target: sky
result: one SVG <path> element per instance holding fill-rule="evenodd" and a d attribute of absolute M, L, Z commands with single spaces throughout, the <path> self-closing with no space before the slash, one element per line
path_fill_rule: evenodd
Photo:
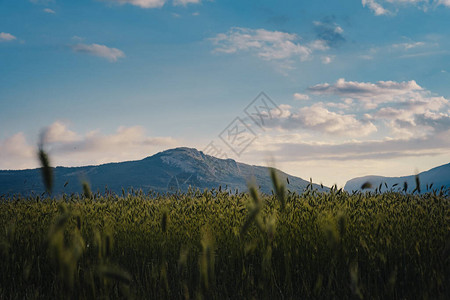
<path fill-rule="evenodd" d="M 167 149 L 183 146 L 196 148 L 208 154 L 252 164 L 276 166 L 287 173 L 327 185 L 343 186 L 350 178 L 367 175 L 397 176 L 414 174 L 449 162 L 450 152 L 450 0 L 342 0 L 291 1 L 155 0 L 0 0 L 0 169 L 22 169 L 38 167 L 37 146 L 42 137 L 53 166 L 78 166 L 141 159 Z"/>

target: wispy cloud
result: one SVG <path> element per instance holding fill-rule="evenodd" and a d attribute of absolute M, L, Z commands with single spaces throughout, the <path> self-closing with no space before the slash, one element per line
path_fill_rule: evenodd
<path fill-rule="evenodd" d="M 376 16 L 384 15 L 388 15 L 392 13 L 390 11 L 386 9 L 374 0 L 362 0 L 362 4 L 365 8 L 366 6 L 370 9 L 371 9 Z"/>
<path fill-rule="evenodd" d="M 419 91 L 424 90 L 413 80 L 405 82 L 384 81 L 380 81 L 376 83 L 348 81 L 342 78 L 333 84 L 325 83 L 316 85 L 308 88 L 308 91 L 314 94 L 323 95 L 325 94 L 336 95 L 347 98 L 353 98 L 362 101 L 366 106 L 374 108 L 380 103 L 393 101 L 397 97 L 401 97 L 408 96 Z"/>
<path fill-rule="evenodd" d="M 323 56 L 321 59 L 323 64 L 330 64 L 333 60 L 334 56 Z"/>
<path fill-rule="evenodd" d="M 164 6 L 165 4 L 169 2 L 169 0 L 101 0 L 101 1 L 119 4 L 120 5 L 128 4 L 136 6 L 143 8 L 160 8 Z M 172 3 L 176 6 L 186 6 L 190 4 L 197 4 L 201 3 L 201 0 L 173 0 Z"/>
<path fill-rule="evenodd" d="M 438 3 L 438 4 L 443 5 L 449 7 L 450 7 L 450 0 L 439 0 Z"/>
<path fill-rule="evenodd" d="M 329 49 L 331 45 L 336 45 L 340 39 L 340 33 L 336 36 L 328 35 L 325 31 L 322 25 L 315 25 L 322 28 L 322 33 L 321 38 L 316 39 L 308 43 L 301 42 L 301 38 L 297 34 L 278 31 L 272 31 L 264 29 L 255 29 L 235 27 L 225 33 L 221 33 L 210 39 L 215 47 L 214 52 L 230 54 L 244 52 L 255 55 L 261 59 L 267 61 L 274 61 L 284 69 L 293 69 L 293 64 L 297 61 L 301 62 L 311 59 L 313 53 L 317 51 L 325 51 Z M 332 29 L 341 32 L 341 28 L 337 26 Z"/>
<path fill-rule="evenodd" d="M 295 34 L 278 31 L 270 31 L 263 29 L 253 29 L 236 27 L 231 29 L 226 33 L 222 33 L 211 39 L 211 40 L 216 47 L 214 51 L 225 53 L 235 53 L 241 51 L 254 51 L 257 56 L 265 60 L 283 60 L 297 57 L 301 60 L 308 59 L 312 51 L 307 47 L 299 43 L 299 37 Z"/>
<path fill-rule="evenodd" d="M 44 12 L 51 14 L 55 14 L 56 13 L 53 9 L 47 8 L 43 9 Z"/>
<path fill-rule="evenodd" d="M 0 42 L 6 42 L 16 40 L 16 37 L 9 33 L 1 32 L 0 33 Z"/>
<path fill-rule="evenodd" d="M 431 7 L 443 6 L 450 7 L 450 0 L 362 0 L 362 5 L 372 10 L 374 14 L 378 16 L 383 15 L 394 15 L 393 10 L 396 11 L 400 8 L 406 6 L 414 6 L 425 11 L 426 11 Z M 385 8 L 387 6 L 391 8 L 390 10 Z"/>
<path fill-rule="evenodd" d="M 283 161 L 311 161 L 322 160 L 345 161 L 352 160 L 361 162 L 361 160 L 372 160 L 402 158 L 406 156 L 440 155 L 450 153 L 450 130 L 438 135 L 409 139 L 391 139 L 364 141 L 350 141 L 342 143 L 327 143 L 307 142 L 303 141 L 294 143 L 291 142 L 279 143 L 273 148 L 277 154 L 279 159 Z"/>
<path fill-rule="evenodd" d="M 81 44 L 72 45 L 71 47 L 75 52 L 88 54 L 104 58 L 110 61 L 111 62 L 115 62 L 120 58 L 126 57 L 125 56 L 124 52 L 120 50 L 115 48 L 111 48 L 104 45 L 94 44 L 83 44 L 79 43 Z"/>
<path fill-rule="evenodd" d="M 185 6 L 189 4 L 197 4 L 201 3 L 201 0 L 175 0 L 173 1 L 174 5 L 180 5 Z"/>
<path fill-rule="evenodd" d="M 398 48 L 406 50 L 408 50 L 419 47 L 425 46 L 425 43 L 423 42 L 412 42 L 408 43 L 403 43 L 393 44 L 392 47 L 394 48 Z"/>
<path fill-rule="evenodd" d="M 101 1 L 119 4 L 121 5 L 128 4 L 136 6 L 143 8 L 159 8 L 163 6 L 168 1 L 166 0 L 103 0 Z"/>
<path fill-rule="evenodd" d="M 313 22 L 318 40 L 324 41 L 328 47 L 336 47 L 346 41 L 343 35 L 344 31 L 342 27 L 337 24 L 334 17 L 326 17 L 321 21 L 317 21 Z"/>
<path fill-rule="evenodd" d="M 295 100 L 308 100 L 310 99 L 309 95 L 305 94 L 298 93 L 294 93 L 293 97 L 294 97 Z"/>

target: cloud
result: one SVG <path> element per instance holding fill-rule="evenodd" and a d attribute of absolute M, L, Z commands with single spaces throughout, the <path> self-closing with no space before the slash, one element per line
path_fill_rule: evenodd
<path fill-rule="evenodd" d="M 366 6 L 370 8 L 376 16 L 384 15 L 388 15 L 392 13 L 381 6 L 381 5 L 373 0 L 362 0 L 362 4 L 364 7 Z"/>
<path fill-rule="evenodd" d="M 315 52 L 322 51 L 326 51 L 333 47 L 336 47 L 345 41 L 343 34 L 343 29 L 333 21 L 333 17 L 323 18 L 323 21 L 315 21 L 316 38 L 310 41 L 303 42 L 300 36 L 294 33 L 290 33 L 281 31 L 272 31 L 264 29 L 254 29 L 238 27 L 231 28 L 228 32 L 218 34 L 214 37 L 209 39 L 215 47 L 213 52 L 220 53 L 230 54 L 239 53 L 249 53 L 258 57 L 263 60 L 274 62 L 280 71 L 285 74 L 285 70 L 294 69 L 293 65 L 298 61 L 302 62 L 310 59 Z M 334 56 L 326 56 L 321 60 L 325 63 L 330 63 Z"/>
<path fill-rule="evenodd" d="M 331 63 L 334 57 L 332 56 L 324 56 L 323 58 L 322 56 L 322 60 L 321 58 L 323 64 L 327 64 Z"/>
<path fill-rule="evenodd" d="M 142 8 L 159 8 L 163 6 L 168 1 L 166 0 L 104 0 L 102 1 L 116 3 L 121 5 L 128 4 L 141 7 Z"/>
<path fill-rule="evenodd" d="M 439 135 L 410 139 L 392 139 L 368 141 L 351 141 L 343 143 L 310 143 L 306 142 L 286 143 L 282 143 L 277 145 L 275 153 L 281 153 L 280 159 L 291 161 L 330 160 L 344 160 L 383 159 L 389 159 L 400 158 L 408 156 L 439 155 L 445 153 L 450 153 L 450 130 Z"/>
<path fill-rule="evenodd" d="M 394 137 L 401 137 L 408 138 L 428 135 L 440 132 L 450 127 L 450 100 L 443 97 L 434 95 L 429 91 L 421 87 L 413 80 L 404 82 L 384 81 L 380 81 L 376 83 L 345 81 L 345 79 L 340 79 L 334 84 L 319 84 L 308 88 L 309 92 L 319 95 L 330 95 L 340 97 L 347 106 L 342 106 L 343 109 L 349 109 L 349 103 L 357 111 L 361 113 L 365 112 L 372 115 L 374 120 L 385 125 Z M 363 107 L 358 107 L 358 101 Z M 337 105 L 333 105 L 329 107 L 340 107 Z M 357 100 L 356 104 L 353 100 Z"/>
<path fill-rule="evenodd" d="M 300 129 L 303 130 L 309 130 L 325 134 L 351 137 L 353 136 L 357 137 L 366 136 L 378 130 L 369 120 L 360 120 L 351 114 L 342 114 L 330 111 L 326 108 L 325 108 L 323 103 L 320 102 L 315 104 L 301 108 L 297 110 L 292 109 L 289 105 L 280 105 L 279 107 L 283 111 L 280 117 L 275 118 L 267 125 L 270 127 L 278 128 L 291 131 Z"/>
<path fill-rule="evenodd" d="M 44 139 L 45 143 L 65 143 L 74 142 L 80 140 L 80 137 L 76 133 L 72 131 L 67 128 L 67 125 L 60 121 L 56 121 L 50 126 L 44 129 Z"/>
<path fill-rule="evenodd" d="M 136 6 L 143 8 L 160 8 L 164 6 L 168 1 L 169 0 L 101 0 L 103 1 L 112 3 L 116 3 L 120 5 L 128 4 Z M 186 6 L 189 4 L 200 4 L 202 0 L 173 0 L 172 3 L 176 6 Z"/>
<path fill-rule="evenodd" d="M 423 95 L 418 97 L 409 99 L 409 100 L 391 104 L 392 105 L 380 108 L 373 116 L 385 122 L 387 126 L 391 131 L 394 136 L 407 138 L 416 137 L 422 137 L 440 132 L 446 131 L 450 126 L 450 116 L 449 111 L 450 105 L 450 101 L 442 97 L 425 96 Z"/>
<path fill-rule="evenodd" d="M 393 44 L 392 47 L 395 48 L 400 48 L 405 50 L 409 50 L 415 48 L 424 46 L 426 44 L 423 42 L 413 42 L 409 43 L 403 43 Z"/>
<path fill-rule="evenodd" d="M 345 79 L 341 78 L 334 84 L 323 83 L 308 88 L 308 91 L 314 94 L 322 95 L 327 94 L 360 100 L 368 107 L 375 108 L 379 103 L 390 102 L 396 98 L 415 94 L 423 90 L 414 80 L 404 82 L 384 81 L 380 81 L 376 83 L 346 81 Z"/>
<path fill-rule="evenodd" d="M 122 126 L 118 128 L 116 132 L 111 134 L 103 134 L 97 130 L 82 134 L 77 133 L 69 129 L 65 123 L 57 121 L 46 128 L 44 132 L 45 146 L 48 150 L 51 159 L 52 165 L 77 166 L 91 164 L 97 164 L 115 161 L 123 161 L 137 159 L 141 159 L 155 152 L 176 146 L 180 143 L 171 137 L 150 137 L 146 135 L 144 128 L 140 126 L 126 127 Z M 0 142 L 0 169 L 11 168 L 15 169 L 20 168 L 38 167 L 36 152 L 37 148 L 28 144 L 23 133 L 19 133 L 9 138 Z"/>
<path fill-rule="evenodd" d="M 49 8 L 46 8 L 42 10 L 45 12 L 50 14 L 54 14 L 57 13 L 53 10 Z"/>
<path fill-rule="evenodd" d="M 11 33 L 0 32 L 0 42 L 6 42 L 16 40 L 16 37 L 10 34 Z"/>
<path fill-rule="evenodd" d="M 308 100 L 311 98 L 306 94 L 296 93 L 295 92 L 293 96 L 295 100 Z"/>
<path fill-rule="evenodd" d="M 438 4 L 443 5 L 449 7 L 450 7 L 450 0 L 439 0 L 438 3 Z"/>
<path fill-rule="evenodd" d="M 270 31 L 263 29 L 253 29 L 236 27 L 231 29 L 226 33 L 222 33 L 211 39 L 211 40 L 216 47 L 214 52 L 230 53 L 234 53 L 242 51 L 252 51 L 260 58 L 267 61 L 274 60 L 285 60 L 293 58 L 297 58 L 303 61 L 309 58 L 311 51 L 307 46 L 298 43 L 299 37 L 295 34 L 278 31 Z"/>
<path fill-rule="evenodd" d="M 21 131 L 11 137 L 4 140 L 0 142 L 0 153 L 3 155 L 0 155 L 0 169 L 12 169 L 27 168 L 36 166 L 36 163 L 34 162 L 36 155 L 36 149 L 28 144 L 26 140 L 25 136 Z"/>
<path fill-rule="evenodd" d="M 80 53 L 84 53 L 96 56 L 102 57 L 110 61 L 111 62 L 115 62 L 120 58 L 126 57 L 125 56 L 124 52 L 118 49 L 114 48 L 110 48 L 104 45 L 94 44 L 80 44 L 82 43 L 71 46 L 74 51 Z"/>
<path fill-rule="evenodd" d="M 36 4 L 42 5 L 46 5 L 52 2 L 54 2 L 54 0 L 30 0 L 31 3 Z"/>
<path fill-rule="evenodd" d="M 383 15 L 393 15 L 392 11 L 384 8 L 380 3 L 381 2 L 386 5 L 398 11 L 399 7 L 410 6 L 414 6 L 426 12 L 430 7 L 444 5 L 442 6 L 450 7 L 450 0 L 381 0 L 377 1 L 373 0 L 362 0 L 362 4 L 364 7 L 366 6 L 374 12 L 374 14 L 378 16 Z"/>
<path fill-rule="evenodd" d="M 201 3 L 201 0 L 175 0 L 173 1 L 174 5 L 180 5 L 185 6 L 189 4 L 197 4 Z"/>
<path fill-rule="evenodd" d="M 318 40 L 323 41 L 329 47 L 336 47 L 340 45 L 346 41 L 343 35 L 344 30 L 338 24 L 334 22 L 335 17 L 326 17 L 321 21 L 317 21 L 313 22 Z"/>

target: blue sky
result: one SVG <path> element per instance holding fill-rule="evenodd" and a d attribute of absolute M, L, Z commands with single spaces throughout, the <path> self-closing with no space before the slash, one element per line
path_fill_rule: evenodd
<path fill-rule="evenodd" d="M 19 0 L 0 2 L 0 169 L 19 169 L 37 167 L 36 148 L 40 132 L 45 132 L 48 148 L 54 165 L 76 166 L 142 158 L 168 148 L 187 146 L 211 152 L 210 141 L 226 156 L 248 163 L 265 165 L 269 162 L 294 175 L 330 185 L 336 183 L 342 185 L 350 178 L 369 174 L 406 175 L 448 162 L 450 149 L 450 1 L 417 0 L 307 1 L 95 0 L 70 1 Z M 219 135 L 240 124 L 253 132 L 255 138 L 241 152 Z M 263 90 L 275 105 L 261 113 L 266 122 L 261 128 L 244 110 Z"/>

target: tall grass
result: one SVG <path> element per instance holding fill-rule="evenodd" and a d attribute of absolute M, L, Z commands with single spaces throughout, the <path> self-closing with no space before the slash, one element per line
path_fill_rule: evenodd
<path fill-rule="evenodd" d="M 358 193 L 351 195 L 344 191 L 335 189 L 325 193 L 310 189 L 301 195 L 282 188 L 280 182 L 274 180 L 274 195 L 264 195 L 251 185 L 248 193 L 236 194 L 226 190 L 196 191 L 174 195 L 148 195 L 137 193 L 120 196 L 94 194 L 86 189 L 83 195 L 69 197 L 36 199 L 17 196 L 0 200 L 0 299 L 99 298 L 191 299 L 195 298 L 284 299 L 300 298 L 341 299 L 445 299 L 449 295 L 450 203 L 448 195 L 388 193 Z"/>

